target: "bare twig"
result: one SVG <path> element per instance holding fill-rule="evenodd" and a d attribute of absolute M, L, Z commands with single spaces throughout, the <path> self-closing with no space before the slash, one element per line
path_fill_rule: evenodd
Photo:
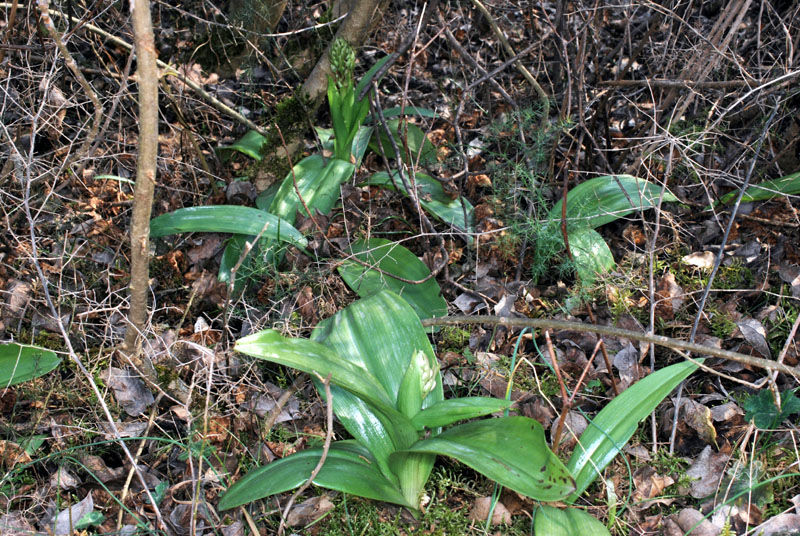
<path fill-rule="evenodd" d="M 292 507 L 297 498 L 311 485 L 323 467 L 329 451 L 333 434 L 333 417 L 332 394 L 330 388 L 330 373 L 326 378 L 322 378 L 319 374 L 315 372 L 316 377 L 323 383 L 326 400 L 326 435 L 320 459 L 318 463 L 307 480 L 292 496 L 287 503 L 281 518 L 281 521 L 277 532 L 278 536 L 282 536 L 286 523 L 287 518 Z"/>
<path fill-rule="evenodd" d="M 558 421 L 556 429 L 551 438 L 552 442 L 552 449 L 557 452 L 562 431 L 566 416 L 569 410 L 570 400 L 567 394 L 565 385 L 555 353 L 549 333 L 549 329 L 544 331 L 548 353 L 560 388 L 562 400 L 562 407 L 561 414 Z"/>
<path fill-rule="evenodd" d="M 61 38 L 60 34 L 56 29 L 50 16 L 49 5 L 49 0 L 38 0 L 37 5 L 40 11 L 41 20 L 59 50 L 64 57 L 65 63 L 81 86 L 94 106 L 94 118 L 91 126 L 79 149 L 68 160 L 64 167 L 70 167 L 72 163 L 88 156 L 92 143 L 96 138 L 100 128 L 104 113 L 103 107 L 97 95 L 83 74 Z"/>
<path fill-rule="evenodd" d="M 642 87 L 665 88 L 682 88 L 705 89 L 726 89 L 747 87 L 751 84 L 744 80 L 714 81 L 680 80 L 678 79 L 653 79 L 631 80 L 613 80 L 597 81 L 598 85 L 604 86 L 621 87 Z"/>
<path fill-rule="evenodd" d="M 742 199 L 750 181 L 760 154 L 761 148 L 780 106 L 776 103 L 771 114 L 766 121 L 756 144 L 756 148 L 744 181 L 740 188 L 737 198 L 734 204 L 711 271 L 707 283 L 700 301 L 690 334 L 689 341 L 694 342 L 701 319 L 704 314 L 705 305 L 712 288 L 715 277 L 720 267 L 726 245 L 735 221 Z M 685 380 L 679 384 L 676 396 L 675 411 L 670 438 L 669 453 L 673 452 L 679 414 L 681 406 L 680 402 Z M 770 386 L 779 405 L 779 394 L 772 375 L 768 375 Z"/>
<path fill-rule="evenodd" d="M 550 104 L 548 95 L 526 67 L 518 61 L 514 64 L 517 69 L 534 89 L 538 97 L 542 107 L 542 114 L 540 120 L 541 128 L 546 129 L 549 124 L 549 116 Z M 495 35 L 501 43 L 508 56 L 514 58 L 516 54 L 502 31 L 499 27 L 491 14 L 480 0 L 472 0 L 472 2 L 484 16 L 490 25 Z"/>
<path fill-rule="evenodd" d="M 406 38 L 402 44 L 391 55 L 384 65 L 373 74 L 370 78 L 366 80 L 363 90 L 358 96 L 359 100 L 365 98 L 374 82 L 379 80 L 385 75 L 398 59 L 408 51 L 416 41 L 419 29 L 426 27 L 433 12 L 437 10 L 439 0 L 431 0 L 425 7 L 422 17 L 411 33 Z"/>

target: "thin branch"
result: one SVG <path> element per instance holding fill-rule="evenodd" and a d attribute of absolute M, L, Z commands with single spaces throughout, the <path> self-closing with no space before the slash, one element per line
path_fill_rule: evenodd
<path fill-rule="evenodd" d="M 282 536 L 285 528 L 287 518 L 292 507 L 297 498 L 310 486 L 318 475 L 324 464 L 330 448 L 333 434 L 333 417 L 332 394 L 330 388 L 330 383 L 331 375 L 329 374 L 326 378 L 322 378 L 316 371 L 315 374 L 323 384 L 326 400 L 326 435 L 320 459 L 318 463 L 307 480 L 292 496 L 285 507 L 277 533 L 278 536 Z"/>
<path fill-rule="evenodd" d="M 538 97 L 542 107 L 542 115 L 540 121 L 541 128 L 546 129 L 549 124 L 549 118 L 550 104 L 548 95 L 526 67 L 518 61 L 514 64 L 517 69 L 534 89 Z M 509 57 L 515 57 L 516 55 L 508 40 L 499 27 L 491 14 L 480 0 L 472 0 L 473 5 L 482 13 L 490 25 L 495 35 L 501 43 Z"/>
<path fill-rule="evenodd" d="M 79 68 L 75 60 L 64 43 L 49 14 L 49 0 L 38 0 L 37 5 L 40 11 L 41 21 L 63 56 L 66 65 L 73 74 L 94 106 L 94 119 L 90 128 L 79 149 L 67 161 L 64 167 L 69 167 L 73 163 L 89 155 L 92 143 L 97 137 L 104 114 L 103 107 L 97 95 Z"/>
<path fill-rule="evenodd" d="M 660 346 L 683 351 L 725 359 L 768 370 L 780 372 L 800 379 L 800 367 L 793 367 L 770 360 L 747 355 L 662 336 L 628 330 L 612 327 L 578 322 L 539 318 L 514 318 L 494 316 L 477 316 L 456 315 L 445 317 L 425 319 L 420 322 L 426 327 L 434 326 L 468 324 L 490 324 L 511 327 L 525 327 L 543 329 L 569 330 L 583 332 L 589 332 L 611 337 L 618 337 L 650 343 Z"/>

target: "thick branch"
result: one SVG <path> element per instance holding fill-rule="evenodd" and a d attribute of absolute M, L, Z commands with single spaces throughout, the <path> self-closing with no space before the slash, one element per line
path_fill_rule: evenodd
<path fill-rule="evenodd" d="M 158 72 L 149 0 L 135 0 L 133 11 L 133 24 L 137 62 L 137 71 L 139 106 L 139 146 L 131 228 L 131 268 L 129 324 L 125 338 L 125 348 L 135 353 L 136 346 L 147 319 L 147 296 L 149 288 L 149 237 L 151 212 L 156 176 L 156 163 L 158 147 Z"/>

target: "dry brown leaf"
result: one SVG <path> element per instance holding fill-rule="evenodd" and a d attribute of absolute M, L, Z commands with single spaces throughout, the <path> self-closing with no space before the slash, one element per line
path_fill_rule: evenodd
<path fill-rule="evenodd" d="M 136 373 L 114 367 L 110 367 L 105 376 L 105 380 L 107 384 L 112 390 L 117 401 L 127 414 L 133 416 L 138 416 L 145 412 L 146 408 L 153 404 L 155 399 L 150 391 L 146 386 L 143 380 L 136 375 Z"/>
<path fill-rule="evenodd" d="M 683 403 L 682 408 L 682 413 L 684 421 L 693 429 L 697 432 L 700 439 L 710 445 L 715 445 L 717 434 L 712 422 L 711 411 L 708 407 L 695 401 L 687 398 Z"/>
<path fill-rule="evenodd" d="M 492 497 L 482 497 L 475 501 L 469 515 L 470 520 L 478 522 L 485 522 L 487 519 L 491 510 L 492 501 Z M 499 500 L 495 505 L 490 524 L 494 526 L 501 524 L 511 524 L 511 516 L 508 510 Z"/>
<path fill-rule="evenodd" d="M 687 476 L 693 479 L 690 491 L 691 496 L 695 498 L 704 498 L 714 494 L 717 490 L 720 482 L 725 472 L 725 468 L 730 458 L 727 454 L 713 452 L 711 446 L 707 446 L 692 464 L 687 471 Z"/>
<path fill-rule="evenodd" d="M 662 494 L 663 490 L 675 482 L 669 475 L 659 475 L 654 468 L 647 466 L 643 466 L 636 470 L 633 475 L 633 479 L 635 490 L 633 496 L 633 502 L 637 504 L 636 509 L 646 509 L 655 504 L 670 504 L 675 499 L 668 499 L 650 500 L 658 497 Z"/>
<path fill-rule="evenodd" d="M 31 457 L 27 454 L 21 446 L 16 443 L 6 440 L 0 440 L 0 466 L 10 470 L 20 463 L 29 463 L 32 461 Z"/>
<path fill-rule="evenodd" d="M 293 506 L 287 517 L 287 524 L 294 527 L 299 526 L 306 526 L 319 519 L 333 509 L 334 505 L 328 497 L 324 494 L 319 496 L 313 497 L 299 504 Z"/>

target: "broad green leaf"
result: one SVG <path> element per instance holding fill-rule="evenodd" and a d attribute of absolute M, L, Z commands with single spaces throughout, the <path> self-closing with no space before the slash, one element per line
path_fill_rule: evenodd
<path fill-rule="evenodd" d="M 255 201 L 256 208 L 260 210 L 268 211 L 271 204 L 281 185 L 277 180 L 276 182 L 272 183 L 269 187 L 258 195 Z"/>
<path fill-rule="evenodd" d="M 345 360 L 327 347 L 310 340 L 284 337 L 275 331 L 267 329 L 238 340 L 233 348 L 238 352 L 300 370 L 313 376 L 315 372 L 324 377 L 331 376 L 331 383 L 340 386 L 382 410 L 387 409 L 392 410 L 394 397 L 390 398 L 387 393 L 371 372 L 358 363 Z"/>
<path fill-rule="evenodd" d="M 416 440 L 411 424 L 404 421 L 405 417 L 390 419 L 378 410 L 351 393 L 333 384 L 331 390 L 333 401 L 333 410 L 338 419 L 345 428 L 356 440 L 370 451 L 378 468 L 388 480 L 399 486 L 399 480 L 388 465 L 388 457 L 399 448 L 405 448 Z M 319 383 L 315 381 L 319 393 L 324 399 L 324 389 Z"/>
<path fill-rule="evenodd" d="M 421 349 L 433 365 L 436 361 L 433 350 L 417 316 L 405 300 L 390 291 L 382 291 L 372 296 L 359 300 L 331 317 L 320 322 L 312 334 L 312 340 L 322 343 L 347 360 L 370 371 L 389 394 L 392 404 L 396 403 L 403 372 L 407 369 L 413 355 Z M 396 450 L 407 448 L 417 440 L 417 432 L 408 419 L 398 412 L 394 418 L 389 418 L 387 412 L 376 412 L 353 397 L 337 399 L 334 393 L 334 411 L 347 430 L 373 453 L 379 466 L 387 474 L 393 474 L 388 465 L 388 456 Z M 443 400 L 441 377 L 437 375 L 435 389 L 423 400 L 423 407 L 428 407 Z"/>
<path fill-rule="evenodd" d="M 755 426 L 762 430 L 774 428 L 778 426 L 791 415 L 796 413 L 800 413 L 800 399 L 796 395 L 796 390 L 793 389 L 785 390 L 780 394 L 781 404 L 780 410 L 776 407 L 773 395 L 771 389 L 763 389 L 756 394 L 751 395 L 744 401 L 743 408 L 745 411 L 745 420 L 754 422 Z"/>
<path fill-rule="evenodd" d="M 471 419 L 504 410 L 510 407 L 514 402 L 501 399 L 484 397 L 465 397 L 445 400 L 431 406 L 415 415 L 410 421 L 418 430 L 444 427 L 459 421 Z"/>
<path fill-rule="evenodd" d="M 383 290 L 369 297 L 357 301 L 331 317 L 320 322 L 312 334 L 312 339 L 321 343 L 349 362 L 367 370 L 382 386 L 392 403 L 396 403 L 402 375 L 415 353 L 420 350 L 424 352 L 433 367 L 437 363 L 433 350 L 418 317 L 406 301 L 391 291 Z M 443 400 L 443 394 L 440 375 L 437 375 L 435 389 L 424 399 L 423 408 Z"/>
<path fill-rule="evenodd" d="M 422 408 L 422 402 L 427 393 L 423 390 L 425 381 L 424 376 L 425 372 L 433 372 L 428 359 L 422 351 L 418 351 L 415 357 L 410 361 L 401 381 L 398 391 L 397 408 L 401 413 L 410 419 L 420 412 Z M 438 374 L 438 362 L 435 369 L 435 373 Z"/>
<path fill-rule="evenodd" d="M 407 165 L 422 165 L 435 163 L 437 159 L 436 149 L 421 129 L 417 125 L 396 119 L 386 121 L 401 157 Z M 392 145 L 382 125 L 376 125 L 376 134 L 370 142 L 370 148 L 379 155 L 385 154 L 388 159 L 396 158 Z M 405 150 L 404 136 L 407 142 L 408 155 Z M 407 124 L 407 137 L 405 137 Z M 380 146 L 384 149 L 382 154 Z M 380 145 L 376 138 L 380 139 Z"/>
<path fill-rule="evenodd" d="M 383 289 L 392 290 L 408 302 L 420 319 L 447 315 L 447 303 L 441 295 L 441 290 L 435 279 L 431 278 L 420 284 L 410 284 L 351 261 L 346 261 L 338 267 L 339 273 L 350 288 L 362 297 L 368 297 Z M 384 272 L 398 276 L 408 280 L 421 280 L 431 274 L 427 266 L 405 247 L 380 238 L 373 238 L 369 240 L 358 240 L 351 245 L 351 249 L 355 256 L 361 260 L 375 266 Z M 405 372 L 405 367 L 398 370 L 398 374 Z"/>
<path fill-rule="evenodd" d="M 595 228 L 618 219 L 638 210 L 644 210 L 656 206 L 662 190 L 661 186 L 629 175 L 613 175 L 593 178 L 580 184 L 567 193 L 567 219 L 570 226 Z M 550 221 L 561 221 L 563 198 L 554 206 L 549 215 Z M 674 202 L 679 200 L 668 191 L 664 191 L 663 202 Z"/>
<path fill-rule="evenodd" d="M 355 169 L 353 164 L 337 159 L 330 159 L 326 161 L 319 155 L 312 155 L 300 161 L 294 168 L 294 173 L 289 172 L 281 185 L 270 206 L 269 212 L 278 216 L 290 223 L 294 223 L 298 211 L 305 212 L 305 208 L 298 197 L 298 190 L 306 205 L 311 211 L 317 210 L 323 214 L 329 213 L 340 196 L 340 185 L 351 177 Z"/>
<path fill-rule="evenodd" d="M 355 165 L 358 168 L 368 147 L 369 142 L 373 134 L 374 128 L 370 126 L 362 126 L 359 129 L 353 141 L 352 148 L 352 154 L 356 162 Z M 333 130 L 319 127 L 314 128 L 324 149 L 332 152 L 334 147 L 333 140 Z"/>
<path fill-rule="evenodd" d="M 535 512 L 534 525 L 534 531 L 536 535 L 557 536 L 610 536 L 608 529 L 598 520 L 581 509 L 573 508 L 562 509 L 547 505 L 540 505 Z"/>
<path fill-rule="evenodd" d="M 391 107 L 383 110 L 383 119 L 390 119 L 403 116 L 410 116 L 412 115 L 434 119 L 438 117 L 435 111 L 425 108 L 410 106 L 403 107 Z M 371 113 L 364 121 L 369 122 L 373 121 L 373 117 Z"/>
<path fill-rule="evenodd" d="M 361 94 L 361 93 L 369 82 L 370 85 L 373 81 L 369 79 L 393 56 L 387 55 L 379 60 L 363 75 L 355 89 L 355 93 L 356 97 Z M 375 80 L 376 83 L 380 80 Z"/>
<path fill-rule="evenodd" d="M 500 484 L 532 498 L 543 501 L 555 501 L 563 499 L 575 489 L 574 480 L 557 456 L 547 447 L 542 426 L 536 421 L 525 417 L 507 417 L 500 419 L 489 419 L 471 422 L 451 428 L 434 437 L 418 441 L 408 451 L 397 453 L 390 458 L 390 464 L 401 463 L 404 454 L 410 452 L 424 452 L 452 457 Z"/>
<path fill-rule="evenodd" d="M 609 271 L 615 267 L 615 262 L 612 254 L 607 244 L 598 232 L 589 228 L 578 228 L 568 234 L 569 244 L 575 263 L 575 268 L 579 279 L 584 283 L 590 284 L 598 275 Z"/>
<path fill-rule="evenodd" d="M 243 137 L 231 145 L 217 148 L 217 153 L 222 153 L 230 151 L 238 151 L 258 161 L 262 160 L 261 150 L 268 140 L 258 132 L 250 130 Z"/>
<path fill-rule="evenodd" d="M 800 194 L 800 171 L 777 179 L 770 180 L 754 185 L 749 186 L 742 198 L 742 202 L 767 200 L 786 195 Z M 738 191 L 732 191 L 720 198 L 717 204 L 726 204 L 734 200 L 738 196 Z"/>
<path fill-rule="evenodd" d="M 397 486 L 388 481 L 377 469 L 369 452 L 353 441 L 340 441 L 332 444 L 322 468 L 314 481 L 316 485 L 346 493 L 407 506 L 416 507 L 407 503 Z M 225 492 L 218 505 L 220 510 L 226 510 L 296 488 L 306 482 L 319 461 L 323 449 L 313 448 L 292 455 L 255 469 L 238 481 Z"/>
<path fill-rule="evenodd" d="M 38 347 L 13 343 L 0 344 L 0 390 L 47 374 L 58 366 L 61 361 L 54 352 Z"/>
<path fill-rule="evenodd" d="M 273 215 L 251 207 L 223 205 L 183 208 L 154 218 L 150 223 L 150 236 L 154 238 L 178 233 L 191 232 L 216 232 L 251 235 L 256 236 L 264 230 L 262 236 L 269 239 L 284 241 L 303 248 L 307 246 L 307 241 L 297 229 L 287 222 Z"/>
<path fill-rule="evenodd" d="M 462 196 L 454 200 L 446 195 L 439 181 L 428 175 L 416 172 L 415 177 L 420 205 L 438 220 L 459 230 L 467 232 L 473 232 L 473 207 L 469 201 Z M 395 190 L 395 184 L 403 194 L 408 195 L 403 182 L 397 174 L 393 173 L 395 179 L 394 183 L 387 172 L 378 172 L 368 178 L 367 183 Z"/>
<path fill-rule="evenodd" d="M 589 423 L 588 427 L 581 436 L 569 461 L 567 467 L 575 478 L 576 489 L 565 501 L 574 502 L 605 468 L 622 449 L 635 432 L 640 421 L 646 418 L 671 391 L 697 368 L 696 364 L 687 361 L 664 368 L 649 375 L 624 391 L 601 410 Z"/>
<path fill-rule="evenodd" d="M 245 251 L 246 243 L 255 239 L 255 237 L 246 235 L 234 234 L 229 240 L 222 255 L 218 272 L 218 280 L 229 285 L 232 275 L 232 271 Z M 239 267 L 234 284 L 234 293 L 237 294 L 243 290 L 250 275 L 250 267 L 254 254 L 258 252 L 259 245 L 254 243 L 253 247 L 244 259 Z"/>
<path fill-rule="evenodd" d="M 356 168 L 361 165 L 361 163 L 368 147 L 374 131 L 374 128 L 370 126 L 363 126 L 358 129 L 352 143 L 352 153 L 355 163 Z"/>

